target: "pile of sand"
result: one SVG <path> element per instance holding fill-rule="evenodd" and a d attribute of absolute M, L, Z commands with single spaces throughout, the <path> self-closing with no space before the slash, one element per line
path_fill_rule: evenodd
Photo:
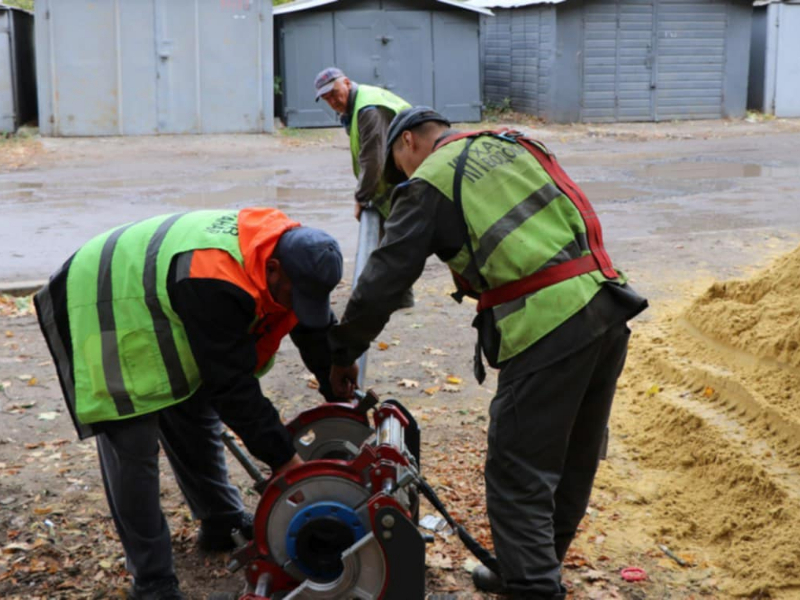
<path fill-rule="evenodd" d="M 645 531 L 660 544 L 697 555 L 695 570 L 701 570 L 705 558 L 721 572 L 719 584 L 726 596 L 800 598 L 800 384 L 800 247 L 749 279 L 715 283 L 685 311 L 636 328 L 612 426 L 627 447 L 640 472 L 630 494 L 647 512 L 641 516 Z"/>
<path fill-rule="evenodd" d="M 773 359 L 794 367 L 800 367 L 800 273 L 800 246 L 752 279 L 716 283 L 686 311 L 685 317 L 696 327 L 712 338 L 762 358 Z"/>

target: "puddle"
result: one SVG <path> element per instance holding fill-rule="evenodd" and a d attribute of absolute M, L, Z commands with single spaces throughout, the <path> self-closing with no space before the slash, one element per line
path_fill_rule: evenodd
<path fill-rule="evenodd" d="M 766 177 L 775 178 L 800 176 L 800 166 L 791 166 L 779 167 L 765 166 L 753 163 L 701 162 L 676 162 L 672 163 L 651 164 L 638 171 L 637 175 L 641 177 L 658 178 L 709 179 L 724 179 L 743 178 Z"/>
<path fill-rule="evenodd" d="M 226 208 L 234 206 L 255 205 L 266 205 L 273 206 L 290 202 L 297 202 L 301 203 L 311 200 L 320 205 L 331 204 L 339 204 L 343 197 L 342 191 L 307 188 L 301 189 L 283 186 L 250 185 L 252 186 L 238 186 L 222 190 L 203 192 L 193 192 L 171 197 L 160 197 L 164 203 L 196 209 L 211 208 Z"/>
<path fill-rule="evenodd" d="M 274 177 L 288 174 L 290 170 L 286 168 L 276 169 L 267 169 L 262 168 L 258 169 L 220 169 L 211 175 L 206 179 L 217 181 L 242 182 L 250 182 L 268 179 Z"/>
<path fill-rule="evenodd" d="M 629 199 L 641 196 L 650 196 L 652 193 L 638 189 L 621 185 L 615 182 L 578 182 L 578 184 L 587 196 L 590 202 L 600 202 Z"/>
<path fill-rule="evenodd" d="M 42 188 L 44 184 L 36 182 L 28 182 L 6 181 L 0 181 L 0 191 L 16 190 L 25 189 L 35 189 Z"/>

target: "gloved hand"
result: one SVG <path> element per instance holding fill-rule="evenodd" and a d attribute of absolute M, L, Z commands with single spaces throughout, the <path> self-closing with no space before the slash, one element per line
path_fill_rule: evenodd
<path fill-rule="evenodd" d="M 356 388 L 359 370 L 356 362 L 348 366 L 331 365 L 330 380 L 334 395 L 338 398 L 352 399 Z"/>

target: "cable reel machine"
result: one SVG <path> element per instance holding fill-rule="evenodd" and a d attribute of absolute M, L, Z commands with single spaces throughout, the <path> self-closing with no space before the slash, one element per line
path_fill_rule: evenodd
<path fill-rule="evenodd" d="M 229 434 L 223 434 L 223 441 L 256 482 L 254 488 L 262 495 L 254 516 L 253 540 L 247 541 L 241 533 L 233 532 L 238 546 L 228 568 L 245 572 L 246 586 L 239 600 L 331 600 L 335 599 L 384 600 L 422 600 L 425 596 L 425 543 L 433 538 L 421 534 L 417 527 L 420 492 L 429 500 L 465 544 L 485 565 L 496 570 L 496 560 L 454 521 L 420 473 L 420 430 L 413 416 L 396 400 L 381 401 L 373 392 L 356 392 L 356 403 L 327 403 L 305 411 L 287 425 L 297 452 L 305 463 L 267 481 Z M 378 245 L 379 212 L 370 206 L 362 211 L 354 281 L 358 278 L 370 252 Z M 359 387 L 363 387 L 367 354 L 359 358 Z"/>
<path fill-rule="evenodd" d="M 357 404 L 326 404 L 304 412 L 287 426 L 304 464 L 268 481 L 261 479 L 256 486 L 263 493 L 254 517 L 254 538 L 248 542 L 239 534 L 236 541 L 241 544 L 233 555 L 229 568 L 244 571 L 247 586 L 240 600 L 339 599 L 347 598 L 397 600 L 424 599 L 425 578 L 425 540 L 417 529 L 419 462 L 419 430 L 412 416 L 395 400 L 379 403 L 374 393 L 360 394 Z"/>

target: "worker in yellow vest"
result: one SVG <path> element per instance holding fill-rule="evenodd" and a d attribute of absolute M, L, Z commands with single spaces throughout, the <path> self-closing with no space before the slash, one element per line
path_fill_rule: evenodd
<path fill-rule="evenodd" d="M 144 600 L 179 600 L 183 599 L 174 570 L 169 529 L 160 506 L 158 455 L 162 446 L 194 517 L 201 522 L 197 544 L 206 551 L 221 551 L 233 548 L 232 529 L 252 539 L 252 515 L 245 512 L 239 490 L 229 482 L 221 437 L 223 422 L 239 435 L 250 452 L 279 473 L 302 463 L 276 409 L 261 391 L 258 378 L 271 368 L 282 339 L 289 333 L 308 368 L 317 375 L 323 397 L 333 401 L 328 380 L 330 358 L 325 335 L 335 321 L 328 297 L 342 276 L 342 257 L 337 242 L 323 231 L 302 226 L 273 208 L 251 208 L 238 211 L 210 210 L 160 216 L 125 225 L 91 239 L 66 262 L 35 297 L 38 319 L 55 364 L 67 407 L 81 439 L 95 435 L 109 507 L 134 581 L 128 597 Z"/>
<path fill-rule="evenodd" d="M 392 189 L 383 178 L 383 165 L 386 137 L 391 121 L 399 111 L 410 107 L 409 103 L 396 95 L 382 88 L 353 82 L 337 67 L 329 67 L 320 72 L 315 79 L 316 100 L 323 98 L 340 117 L 349 136 L 353 171 L 358 181 L 355 193 L 355 216 L 358 221 L 363 207 L 371 203 L 386 218 L 389 212 L 389 199 Z"/>
<path fill-rule="evenodd" d="M 648 302 L 628 286 L 626 276 L 614 267 L 603 245 L 599 221 L 584 195 L 543 146 L 512 131 L 456 132 L 445 117 L 424 106 L 401 111 L 391 124 L 387 140 L 385 178 L 396 185 L 384 240 L 368 259 L 339 323 L 330 331 L 333 364 L 331 376 L 334 394 L 348 397 L 358 376 L 356 361 L 385 326 L 402 293 L 422 274 L 427 258 L 434 253 L 450 267 L 457 289 L 454 298 L 472 297 L 478 301 L 475 321 L 479 339 L 474 364 L 479 383 L 485 376 L 482 355 L 499 371 L 498 389 L 489 409 L 488 451 L 485 468 L 487 510 L 497 556 L 496 564 L 480 565 L 473 572 L 473 582 L 481 590 L 527 600 L 563 600 L 567 593 L 561 581 L 560 566 L 587 507 L 617 381 L 625 362 L 629 333 L 626 322 L 646 308 Z"/>

